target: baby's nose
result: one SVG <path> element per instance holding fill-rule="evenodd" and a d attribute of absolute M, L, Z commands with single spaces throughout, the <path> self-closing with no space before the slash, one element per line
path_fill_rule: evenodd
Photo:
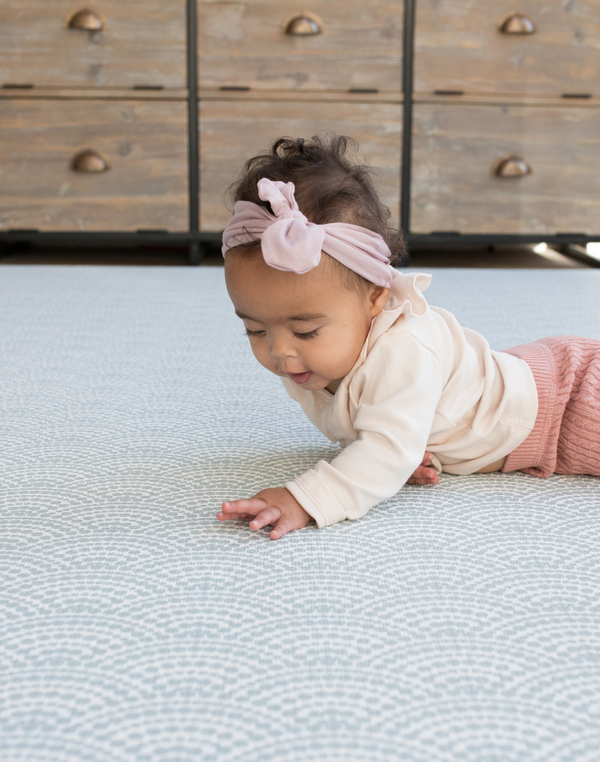
<path fill-rule="evenodd" d="M 271 355 L 276 358 L 281 359 L 288 357 L 294 356 L 294 352 L 290 343 L 286 339 L 280 338 L 282 339 L 274 339 L 271 345 Z"/>

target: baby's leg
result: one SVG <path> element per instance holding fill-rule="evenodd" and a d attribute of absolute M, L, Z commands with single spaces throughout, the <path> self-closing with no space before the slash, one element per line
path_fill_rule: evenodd
<path fill-rule="evenodd" d="M 476 472 L 480 474 L 485 473 L 489 473 L 499 471 L 501 471 L 504 466 L 507 458 L 505 457 L 497 461 L 484 467 Z"/>
<path fill-rule="evenodd" d="M 600 341 L 585 340 L 579 339 L 576 346 L 576 362 L 572 371 L 572 387 L 562 420 L 558 439 L 556 473 L 563 474 L 583 474 L 600 476 Z"/>
<path fill-rule="evenodd" d="M 600 341 L 580 337 L 560 336 L 545 339 L 505 351 L 524 359 L 531 367 L 538 391 L 538 413 L 533 430 L 525 441 L 508 456 L 503 471 L 522 470 L 532 475 L 544 477 L 553 473 L 600 475 Z"/>

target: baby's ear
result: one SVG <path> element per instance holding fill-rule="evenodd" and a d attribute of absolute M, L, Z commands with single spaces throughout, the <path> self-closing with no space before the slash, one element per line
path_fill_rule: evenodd
<path fill-rule="evenodd" d="M 378 286 L 373 286 L 370 296 L 371 304 L 371 317 L 377 317 L 383 309 L 388 299 L 389 293 L 389 288 Z"/>

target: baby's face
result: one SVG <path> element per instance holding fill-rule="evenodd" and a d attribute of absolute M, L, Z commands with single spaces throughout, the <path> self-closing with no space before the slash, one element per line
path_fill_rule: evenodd
<path fill-rule="evenodd" d="M 380 313 L 387 300 L 388 290 L 374 287 L 364 292 L 350 289 L 324 255 L 319 265 L 308 273 L 300 275 L 275 269 L 266 264 L 259 252 L 250 258 L 233 253 L 225 257 L 225 270 L 227 287 L 237 315 L 243 320 L 254 355 L 264 367 L 279 376 L 287 376 L 305 390 L 327 389 L 334 394 L 341 381 L 355 364 L 365 340 L 373 317 Z"/>

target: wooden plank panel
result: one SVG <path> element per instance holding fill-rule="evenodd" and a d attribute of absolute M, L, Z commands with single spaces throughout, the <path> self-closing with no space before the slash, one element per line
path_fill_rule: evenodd
<path fill-rule="evenodd" d="M 398 104 L 278 102 L 207 101 L 200 104 L 201 135 L 200 142 L 201 197 L 200 201 L 201 227 L 203 231 L 222 231 L 228 223 L 232 213 L 225 206 L 224 193 L 236 177 L 245 161 L 252 156 L 268 148 L 280 136 L 306 137 L 331 132 L 348 135 L 358 141 L 361 153 L 367 161 L 379 170 L 377 180 L 382 196 L 392 212 L 393 225 L 399 225 L 401 141 L 402 129 L 402 106 Z"/>
<path fill-rule="evenodd" d="M 95 0 L 78 3 L 68 0 L 3 0 L 0 25 L 0 86 L 7 83 L 33 84 L 38 87 L 131 87 L 138 85 L 158 85 L 176 88 L 186 87 L 186 43 L 185 0 Z M 66 22 L 76 11 L 83 8 L 94 10 L 107 23 L 104 31 L 90 32 L 66 28 Z"/>
<path fill-rule="evenodd" d="M 186 104 L 182 102 L 98 101 L 4 100 L 0 101 L 0 130 L 2 134 L 2 151 L 0 155 L 0 230 L 19 228 L 35 228 L 46 231 L 134 231 L 140 228 L 167 229 L 180 232 L 188 229 Z M 84 149 L 95 149 L 108 159 L 112 169 L 102 173 L 80 173 L 71 169 L 72 158 Z"/>
<path fill-rule="evenodd" d="M 300 103 L 298 102 L 328 103 L 336 102 L 357 103 L 403 103 L 403 92 L 384 92 L 380 93 L 366 92 L 350 93 L 346 91 L 302 91 L 298 90 L 250 91 L 230 91 L 224 92 L 217 89 L 204 88 L 198 91 L 198 100 L 209 100 L 228 101 L 241 100 L 245 102 L 257 101 L 261 102 L 276 101 L 281 103 L 286 101 Z M 429 100 L 438 96 L 432 96 L 426 100 Z"/>
<path fill-rule="evenodd" d="M 599 128 L 600 108 L 590 108 L 505 105 L 462 105 L 417 103 L 414 108 L 411 233 L 451 230 L 463 233 L 528 234 L 585 233 L 591 235 L 600 234 L 600 132 Z M 532 168 L 532 174 L 521 177 L 506 178 L 494 176 L 493 170 L 498 160 L 513 153 L 522 156 Z"/>
<path fill-rule="evenodd" d="M 509 103 L 524 106 L 545 106 L 561 108 L 575 106 L 579 109 L 598 109 L 599 101 L 592 99 L 579 99 L 575 101 L 563 98 L 559 95 L 549 96 L 532 95 L 528 96 L 511 96 L 494 94 L 490 95 L 484 94 L 445 95 L 425 94 L 417 94 L 413 99 L 413 103 L 426 103 L 440 105 L 458 105 L 462 104 L 479 105 L 505 105 Z"/>
<path fill-rule="evenodd" d="M 369 88 L 390 91 L 401 91 L 401 62 L 403 7 L 402 0 L 377 0 L 369 4 L 361 0 L 313 0 L 306 6 L 299 5 L 295 0 L 247 0 L 243 2 L 220 0 L 213 2 L 198 0 L 199 59 L 199 83 L 204 87 L 240 86 L 266 90 L 307 90 Z M 290 36 L 285 34 L 286 23 L 302 11 L 313 13 L 322 23 L 322 33 L 314 36 Z"/>
<path fill-rule="evenodd" d="M 89 99 L 96 100 L 100 98 L 104 100 L 141 100 L 145 101 L 154 100 L 162 101 L 171 100 L 186 100 L 189 95 L 188 90 L 183 88 L 175 89 L 147 90 L 143 89 L 137 90 L 129 88 L 105 88 L 101 89 L 95 88 L 34 88 L 30 89 L 10 87 L 5 89 L 0 89 L 0 99 L 12 99 L 23 98 L 27 100 L 40 99 L 71 99 L 82 100 Z"/>
<path fill-rule="evenodd" d="M 415 60 L 415 91 L 432 92 L 438 89 L 461 90 L 468 92 L 546 95 L 568 93 L 600 94 L 600 60 L 598 42 L 600 38 L 600 0 L 521 0 L 516 6 L 509 0 L 418 0 L 416 15 Z M 516 11 L 528 15 L 538 30 L 532 35 L 507 35 L 498 31 L 502 21 Z"/>

